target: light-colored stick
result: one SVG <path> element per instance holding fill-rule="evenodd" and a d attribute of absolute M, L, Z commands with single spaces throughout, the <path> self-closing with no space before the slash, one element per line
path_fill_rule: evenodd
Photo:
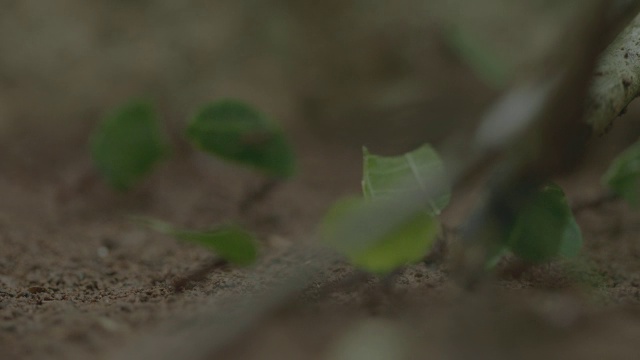
<path fill-rule="evenodd" d="M 586 119 L 597 135 L 603 135 L 610 129 L 614 121 L 626 108 L 629 103 L 640 94 L 640 16 L 637 16 L 607 49 L 600 59 L 595 72 L 595 76 L 589 92 L 586 111 Z"/>

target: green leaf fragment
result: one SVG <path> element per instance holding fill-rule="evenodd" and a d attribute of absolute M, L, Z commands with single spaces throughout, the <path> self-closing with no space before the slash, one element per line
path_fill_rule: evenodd
<path fill-rule="evenodd" d="M 558 255 L 565 258 L 573 258 L 577 256 L 580 252 L 582 248 L 583 244 L 582 234 L 580 228 L 572 214 L 565 228 L 563 235 L 563 239 L 561 243 L 559 248 Z"/>
<path fill-rule="evenodd" d="M 640 141 L 638 141 L 618 156 L 613 162 L 603 177 L 602 182 L 617 195 L 625 199 L 629 204 L 635 208 L 640 208 Z"/>
<path fill-rule="evenodd" d="M 490 270 L 496 267 L 499 263 L 502 258 L 510 252 L 506 246 L 495 246 L 487 251 L 488 254 L 484 266 L 485 270 Z"/>
<path fill-rule="evenodd" d="M 367 149 L 363 147 L 363 174 L 362 187 L 365 198 L 372 200 L 379 198 L 391 197 L 418 191 L 427 191 L 432 187 L 441 183 L 445 176 L 445 171 L 442 161 L 436 151 L 430 145 L 426 144 L 417 149 L 399 156 L 387 157 L 370 154 Z M 435 215 L 439 214 L 447 205 L 450 199 L 450 191 L 448 188 L 445 193 L 428 200 L 428 210 Z"/>
<path fill-rule="evenodd" d="M 401 266 L 420 261 L 424 258 L 435 242 L 440 226 L 436 216 L 448 203 L 450 195 L 449 190 L 430 193 L 443 187 L 444 177 L 444 170 L 442 162 L 436 152 L 427 144 L 413 151 L 400 156 L 386 157 L 370 154 L 366 148 L 363 149 L 363 172 L 362 187 L 364 198 L 347 198 L 336 203 L 327 214 L 322 224 L 322 238 L 324 243 L 345 255 L 355 265 L 371 272 L 381 274 L 390 272 Z"/>
<path fill-rule="evenodd" d="M 205 106 L 194 118 L 186 131 L 188 139 L 203 151 L 219 156 L 227 160 L 246 165 L 278 178 L 289 178 L 295 173 L 295 159 L 293 151 L 284 134 L 270 119 L 252 107 L 242 102 L 235 100 L 224 100 Z"/>
<path fill-rule="evenodd" d="M 165 137 L 160 128 L 157 117 L 150 103 L 142 101 L 134 101 L 125 105 L 106 118 L 99 126 L 93 135 L 91 143 L 91 151 L 94 164 L 100 173 L 110 185 L 119 190 L 128 190 L 145 175 L 151 171 L 154 166 L 168 154 L 169 147 Z"/>
<path fill-rule="evenodd" d="M 401 266 L 421 261 L 431 248 L 439 231 L 439 224 L 434 218 L 425 212 L 417 214 L 413 219 L 408 219 L 406 223 L 396 229 L 391 233 L 382 236 L 377 244 L 363 252 L 352 256 L 352 262 L 356 265 L 377 273 L 387 273 Z"/>
<path fill-rule="evenodd" d="M 240 227 L 233 225 L 226 225 L 212 230 L 202 231 L 187 230 L 177 228 L 165 222 L 153 219 L 145 218 L 139 220 L 149 227 L 157 231 L 174 237 L 180 240 L 194 243 L 204 247 L 212 251 L 222 258 L 231 263 L 242 266 L 247 266 L 252 264 L 256 261 L 258 253 L 257 246 L 254 238 L 251 234 Z"/>
<path fill-rule="evenodd" d="M 528 202 L 516 217 L 516 221 L 509 233 L 507 244 L 512 252 L 525 260 L 533 262 L 543 262 L 559 256 L 568 258 L 575 257 L 580 251 L 582 244 L 582 236 L 579 228 L 573 216 L 562 189 L 556 185 L 552 184 L 545 187 Z"/>
<path fill-rule="evenodd" d="M 235 226 L 228 226 L 209 231 L 195 231 L 181 230 L 173 233 L 176 238 L 185 241 L 193 242 L 209 249 L 225 260 L 238 265 L 245 266 L 254 263 L 257 257 L 257 249 L 252 235 L 240 228 Z"/>
<path fill-rule="evenodd" d="M 390 272 L 401 266 L 421 261 L 434 244 L 440 226 L 434 216 L 423 210 L 416 211 L 410 216 L 406 217 L 389 231 L 376 233 L 374 238 L 369 238 L 364 234 L 346 234 L 340 231 L 341 227 L 346 226 L 361 214 L 366 213 L 373 204 L 360 198 L 347 198 L 338 202 L 329 210 L 322 224 L 322 238 L 324 243 L 345 255 L 354 265 L 371 272 L 381 274 Z M 381 218 L 377 221 L 386 221 Z"/>
<path fill-rule="evenodd" d="M 510 76 L 510 71 L 507 62 L 505 61 L 485 43 L 471 32 L 459 26 L 448 29 L 444 34 L 446 43 L 452 48 L 460 58 L 480 79 L 490 86 L 497 89 L 503 88 Z"/>

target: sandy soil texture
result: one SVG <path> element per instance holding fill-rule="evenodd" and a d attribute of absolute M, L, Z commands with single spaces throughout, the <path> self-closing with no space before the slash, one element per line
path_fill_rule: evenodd
<path fill-rule="evenodd" d="M 317 248 L 316 228 L 326 209 L 340 196 L 360 193 L 361 145 L 385 154 L 397 154 L 427 140 L 440 141 L 446 133 L 465 128 L 465 119 L 475 116 L 496 97 L 496 91 L 475 78 L 444 46 L 435 25 L 423 26 L 415 14 L 416 1 L 406 0 L 395 10 L 376 7 L 383 20 L 366 12 L 359 23 L 322 20 L 353 16 L 339 1 L 298 6 L 287 1 L 268 3 L 227 1 L 145 2 L 57 0 L 52 2 L 8 1 L 0 12 L 0 359 L 428 359 L 631 359 L 640 356 L 640 214 L 617 200 L 582 209 L 576 216 L 585 238 L 585 250 L 578 261 L 527 266 L 511 258 L 503 263 L 488 284 L 476 292 L 465 292 L 451 280 L 448 262 L 441 260 L 409 266 L 387 280 L 360 274 L 340 258 Z M 196 152 L 181 137 L 185 122 L 203 102 L 222 97 L 241 97 L 281 121 L 298 154 L 299 174 L 242 215 L 238 205 L 263 181 L 253 173 Z M 108 110 L 132 97 L 148 96 L 156 102 L 175 149 L 172 157 L 131 193 L 115 193 L 95 176 L 86 146 L 93 127 Z M 220 267 L 176 292 L 174 283 L 215 260 L 212 253 L 146 229 L 131 221 L 130 215 L 148 215 L 187 227 L 202 228 L 237 219 L 258 235 L 262 259 L 252 268 Z M 558 180 L 574 205 L 602 196 L 600 177 L 615 154 L 638 138 L 640 109 L 632 106 L 607 137 L 591 141 L 592 152 L 578 172 Z M 449 213 L 444 219 L 451 228 L 461 224 L 463 213 Z M 474 194 L 459 194 L 462 209 L 470 207 Z M 547 46 L 535 41 L 530 48 Z"/>

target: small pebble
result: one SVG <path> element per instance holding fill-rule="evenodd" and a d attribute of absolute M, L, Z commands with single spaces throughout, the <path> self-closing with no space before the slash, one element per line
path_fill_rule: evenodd
<path fill-rule="evenodd" d="M 34 287 L 30 287 L 26 290 L 29 290 L 27 291 L 33 294 L 46 292 L 47 291 L 44 287 L 36 286 L 32 286 Z"/>
<path fill-rule="evenodd" d="M 109 250 L 106 246 L 102 246 L 97 249 L 97 253 L 98 257 L 103 258 L 107 257 L 109 254 Z"/>

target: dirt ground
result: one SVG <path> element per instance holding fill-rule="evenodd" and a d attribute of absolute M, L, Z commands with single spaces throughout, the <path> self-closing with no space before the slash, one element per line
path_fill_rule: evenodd
<path fill-rule="evenodd" d="M 640 355 L 640 214 L 618 200 L 582 210 L 576 215 L 586 243 L 580 260 L 527 267 L 508 259 L 482 291 L 464 292 L 450 278 L 447 262 L 411 265 L 388 281 L 359 275 L 340 259 L 315 248 L 315 228 L 327 207 L 340 196 L 360 192 L 361 144 L 388 154 L 409 149 L 425 138 L 423 129 L 412 127 L 424 117 L 461 119 L 489 102 L 496 94 L 476 81 L 433 42 L 411 48 L 414 58 L 440 51 L 429 63 L 446 69 L 435 71 L 413 59 L 406 66 L 416 84 L 435 77 L 437 83 L 420 88 L 401 80 L 403 99 L 388 108 L 407 106 L 412 110 L 380 112 L 369 104 L 380 96 L 369 85 L 324 83 L 302 86 L 295 74 L 273 51 L 233 41 L 257 35 L 264 26 L 279 35 L 280 27 L 238 19 L 254 19 L 261 9 L 248 14 L 232 1 L 219 3 L 214 11 L 197 1 L 192 10 L 181 10 L 178 21 L 171 1 L 149 8 L 145 1 L 114 5 L 96 0 L 90 7 L 83 2 L 59 0 L 55 6 L 40 8 L 39 2 L 11 2 L 0 22 L 5 27 L 24 23 L 22 44 L 2 30 L 0 57 L 0 269 L 0 359 L 303 359 L 633 359 Z M 239 95 L 282 120 L 299 156 L 299 174 L 239 219 L 238 203 L 262 181 L 252 173 L 192 151 L 179 137 L 183 120 L 205 99 Z M 130 97 L 148 93 L 159 102 L 176 147 L 173 157 L 132 193 L 117 194 L 94 177 L 86 145 L 91 129 L 106 110 Z M 261 262 L 250 269 L 225 268 L 214 271 L 182 292 L 173 291 L 174 282 L 214 259 L 209 252 L 142 228 L 130 220 L 129 215 L 147 215 L 196 229 L 238 219 L 258 235 L 261 243 Z M 574 205 L 602 195 L 599 179 L 611 158 L 640 134 L 640 108 L 634 106 L 619 120 L 609 136 L 593 140 L 592 152 L 578 172 L 558 180 Z M 356 113 L 356 127 L 371 119 L 367 132 L 355 134 L 339 125 Z M 381 51 L 375 41 L 352 55 L 353 62 Z M 381 75 L 375 89 L 388 88 L 387 78 L 404 79 L 402 73 Z M 358 94 L 359 103 L 353 109 L 341 100 L 345 93 Z M 466 107 L 453 107 L 452 94 L 470 96 Z M 451 227 L 459 224 L 462 214 L 450 213 L 444 219 Z M 141 13 L 146 15 L 144 25 L 135 21 Z M 204 41 L 197 34 L 217 34 Z M 448 130 L 437 127 L 435 139 Z M 44 56 L 66 53 L 45 62 Z M 315 110 L 319 104 L 328 104 L 324 112 Z M 216 55 L 231 47 L 234 54 Z M 59 30 L 48 40 L 41 35 Z M 201 19 L 203 11 L 214 18 Z"/>
<path fill-rule="evenodd" d="M 0 338 L 2 358 L 138 358 L 137 350 L 161 359 L 170 349 L 163 348 L 163 327 L 179 333 L 190 314 L 224 309 L 223 302 L 255 296 L 282 277 L 287 277 L 300 260 L 293 250 L 299 242 L 310 242 L 316 222 L 333 199 L 358 190 L 359 149 L 322 142 L 301 133 L 296 140 L 302 170 L 299 178 L 284 186 L 243 220 L 260 235 L 265 259 L 256 269 L 229 269 L 216 271 L 181 294 L 173 292 L 172 281 L 198 268 L 212 257 L 207 252 L 140 228 L 125 217 L 129 214 L 147 214 L 188 226 L 203 227 L 234 218 L 241 195 L 257 183 L 252 175 L 188 152 L 175 158 L 133 194 L 116 195 L 99 182 L 78 187 L 75 180 L 88 166 L 84 153 L 67 163 L 67 182 L 48 178 L 48 164 L 36 168 L 20 168 L 20 159 L 3 159 L 0 218 L 2 253 L 0 265 L 2 327 Z M 340 358 L 353 347 L 367 348 L 381 339 L 401 339 L 409 358 L 530 358 L 557 357 L 581 359 L 632 358 L 639 352 L 637 339 L 640 334 L 640 244 L 638 240 L 640 217 L 620 201 L 581 211 L 578 217 L 587 246 L 582 260 L 573 264 L 551 264 L 522 269 L 505 264 L 494 283 L 481 293 L 463 294 L 448 277 L 446 264 L 410 266 L 395 278 L 391 287 L 371 278 L 341 284 L 339 281 L 353 271 L 345 263 L 335 263 L 300 294 L 294 294 L 254 317 L 229 340 L 209 349 L 223 358 Z M 560 181 L 577 203 L 599 195 L 598 175 L 604 167 L 598 156 L 579 173 Z M 211 331 L 211 342 L 234 332 L 234 316 L 229 316 L 217 331 Z M 611 150 L 619 147 L 612 139 L 601 146 Z"/>

